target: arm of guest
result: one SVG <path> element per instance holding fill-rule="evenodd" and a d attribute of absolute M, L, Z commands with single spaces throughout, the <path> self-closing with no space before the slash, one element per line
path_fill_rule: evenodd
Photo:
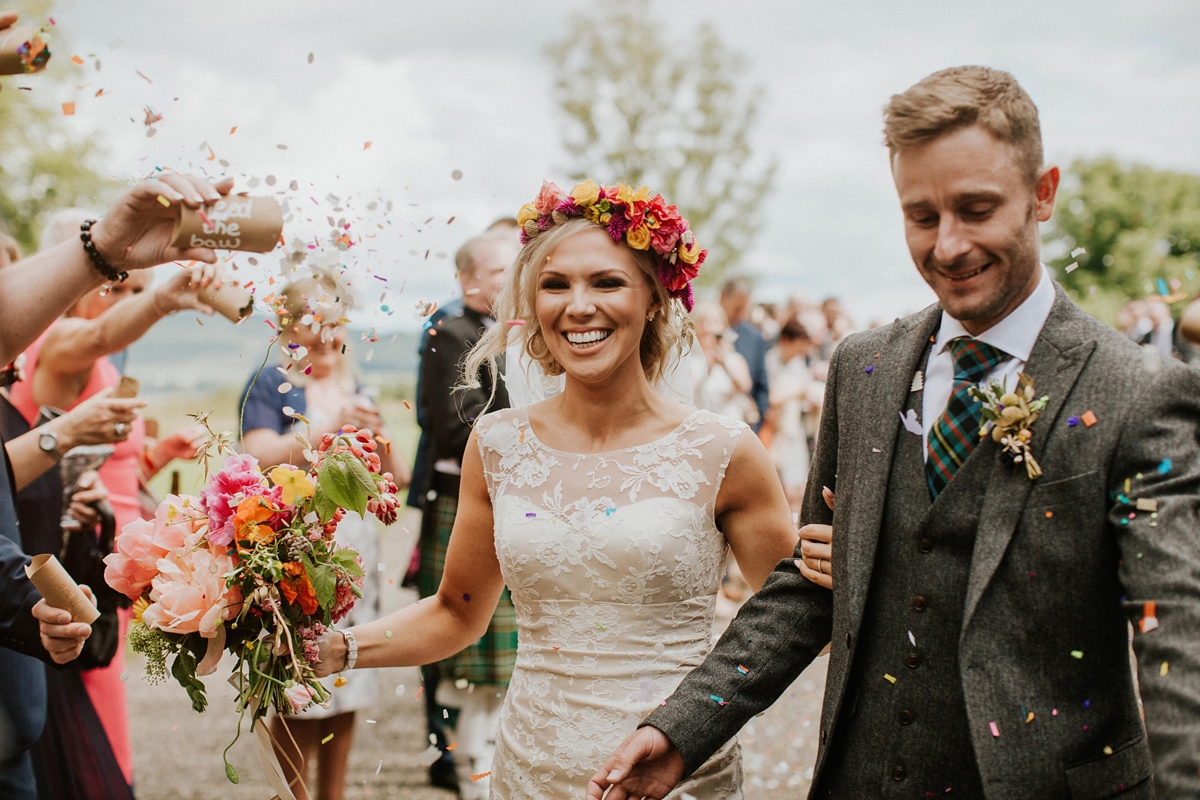
<path fill-rule="evenodd" d="M 357 667 L 408 666 L 426 664 L 446 658 L 464 649 L 485 634 L 504 587 L 494 543 L 492 507 L 476 442 L 472 438 L 464 454 L 458 508 L 447 554 L 443 577 L 437 594 L 380 619 L 351 629 L 358 644 Z M 319 644 L 322 656 L 317 676 L 325 676 L 341 669 L 346 660 L 345 639 L 336 631 L 322 635 Z"/>
<path fill-rule="evenodd" d="M 115 269 L 137 269 L 176 259 L 196 259 L 208 262 L 216 262 L 216 254 L 208 248 L 177 249 L 168 245 L 175 212 L 173 204 L 182 202 L 194 208 L 206 201 L 215 201 L 232 186 L 232 181 L 223 181 L 216 186 L 193 176 L 171 174 L 139 183 L 123 194 L 107 211 L 104 219 L 93 228 L 92 237 L 97 249 Z M 24 350 L 84 293 L 100 285 L 103 279 L 90 262 L 81 242 L 72 240 L 23 259 L 0 272 L 0 318 L 6 321 L 0 332 L 0 363 L 8 363 Z"/>
<path fill-rule="evenodd" d="M 38 363 L 38 372 L 44 368 L 53 373 L 72 375 L 89 370 L 98 358 L 120 351 L 137 341 L 161 318 L 178 310 L 193 308 L 212 314 L 212 309 L 198 300 L 196 293 L 199 289 L 212 283 L 219 274 L 215 265 L 201 264 L 187 270 L 181 270 L 162 285 L 129 298 L 117 304 L 94 319 L 67 317 L 61 320 L 47 337 L 42 347 Z"/>
<path fill-rule="evenodd" d="M 1110 522 L 1123 555 L 1120 573 L 1126 592 L 1124 607 L 1135 629 L 1134 649 L 1139 665 L 1139 684 L 1148 739 L 1153 757 L 1155 789 L 1160 797 L 1188 796 L 1195 792 L 1200 745 L 1200 600 L 1200 442 L 1200 372 L 1174 364 L 1153 377 L 1132 406 L 1131 421 L 1122 432 L 1117 457 L 1110 477 L 1115 491 L 1128 496 L 1131 503 L 1143 502 L 1143 509 L 1130 519 L 1131 506 L 1117 502 L 1110 511 Z M 1142 631 L 1145 619 L 1152 618 L 1158 623 Z M 1134 478 L 1129 491 L 1124 488 L 1125 478 Z"/>
<path fill-rule="evenodd" d="M 779 562 L 761 589 L 748 601 L 702 665 L 687 676 L 673 695 L 643 722 L 662 731 L 683 757 L 685 775 L 695 771 L 754 715 L 771 706 L 830 640 L 832 627 L 832 593 L 802 577 L 794 563 L 801 555 L 798 544 L 790 555 Z M 835 376 L 831 369 L 827 403 L 812 464 L 801 518 L 804 523 L 832 524 L 832 515 L 821 495 L 821 486 L 835 487 L 838 432 Z"/>

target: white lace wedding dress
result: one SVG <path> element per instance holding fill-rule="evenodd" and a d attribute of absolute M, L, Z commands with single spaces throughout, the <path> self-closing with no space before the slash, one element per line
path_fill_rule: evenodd
<path fill-rule="evenodd" d="M 713 518 L 716 496 L 738 439 L 748 429 L 744 424 L 703 411 L 693 412 L 674 432 L 650 444 L 602 454 L 572 454 L 542 445 L 530 428 L 525 408 L 486 414 L 476 428 L 494 514 L 496 552 L 517 612 L 519 639 L 517 662 L 501 715 L 490 787 L 494 798 L 552 800 L 582 798 L 589 779 L 646 714 L 658 706 L 710 650 L 714 602 L 724 568 L 726 543 Z M 740 749 L 733 739 L 668 797 L 675 799 L 686 793 L 702 800 L 743 797 Z"/>

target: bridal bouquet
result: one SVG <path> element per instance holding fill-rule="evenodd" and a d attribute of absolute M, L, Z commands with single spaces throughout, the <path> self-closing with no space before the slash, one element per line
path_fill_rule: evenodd
<path fill-rule="evenodd" d="M 196 712 L 208 705 L 201 676 L 212 674 L 225 651 L 237 658 L 230 681 L 238 691 L 239 724 L 249 708 L 253 724 L 271 708 L 282 714 L 297 713 L 314 704 L 326 703 L 330 693 L 314 675 L 318 636 L 348 613 L 361 593 L 363 566 L 357 552 L 338 546 L 333 533 L 346 512 L 371 513 L 388 525 L 398 516 L 397 488 L 390 473 L 380 473 L 380 461 L 371 432 L 347 426 L 335 434 L 326 434 L 315 449 L 304 440 L 308 470 L 282 465 L 263 473 L 253 456 L 234 454 L 220 436 L 217 449 L 230 452 L 221 470 L 211 477 L 199 498 L 173 494 L 160 504 L 153 521 L 137 520 L 125 526 L 106 562 L 105 582 L 134 601 L 135 618 L 128 637 L 134 650 L 146 656 L 149 679 L 163 681 L 171 657 L 170 674 L 186 689 Z M 238 772 L 226 761 L 226 774 L 236 784 Z"/>

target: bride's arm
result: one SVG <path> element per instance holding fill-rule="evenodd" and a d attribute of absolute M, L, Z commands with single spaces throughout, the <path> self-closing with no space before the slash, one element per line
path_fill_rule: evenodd
<path fill-rule="evenodd" d="M 421 665 L 444 659 L 464 649 L 485 633 L 503 589 L 503 581 L 493 542 L 493 516 L 481 459 L 473 434 L 464 452 L 458 509 L 447 553 L 443 576 L 437 594 L 373 622 L 351 628 L 358 645 L 357 668 Z M 319 641 L 321 661 L 317 671 L 319 678 L 341 670 L 346 662 L 345 639 L 338 631 L 329 631 Z"/>
<path fill-rule="evenodd" d="M 755 592 L 761 588 L 780 560 L 793 556 L 798 537 L 781 483 L 767 451 L 757 436 L 747 431 L 740 437 L 718 494 L 716 519 L 730 546 L 744 577 Z"/>

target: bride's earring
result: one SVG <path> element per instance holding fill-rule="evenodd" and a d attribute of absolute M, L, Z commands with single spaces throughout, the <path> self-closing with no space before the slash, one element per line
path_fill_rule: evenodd
<path fill-rule="evenodd" d="M 650 311 L 647 316 L 647 321 L 651 321 L 655 318 L 656 312 L 654 311 Z"/>

